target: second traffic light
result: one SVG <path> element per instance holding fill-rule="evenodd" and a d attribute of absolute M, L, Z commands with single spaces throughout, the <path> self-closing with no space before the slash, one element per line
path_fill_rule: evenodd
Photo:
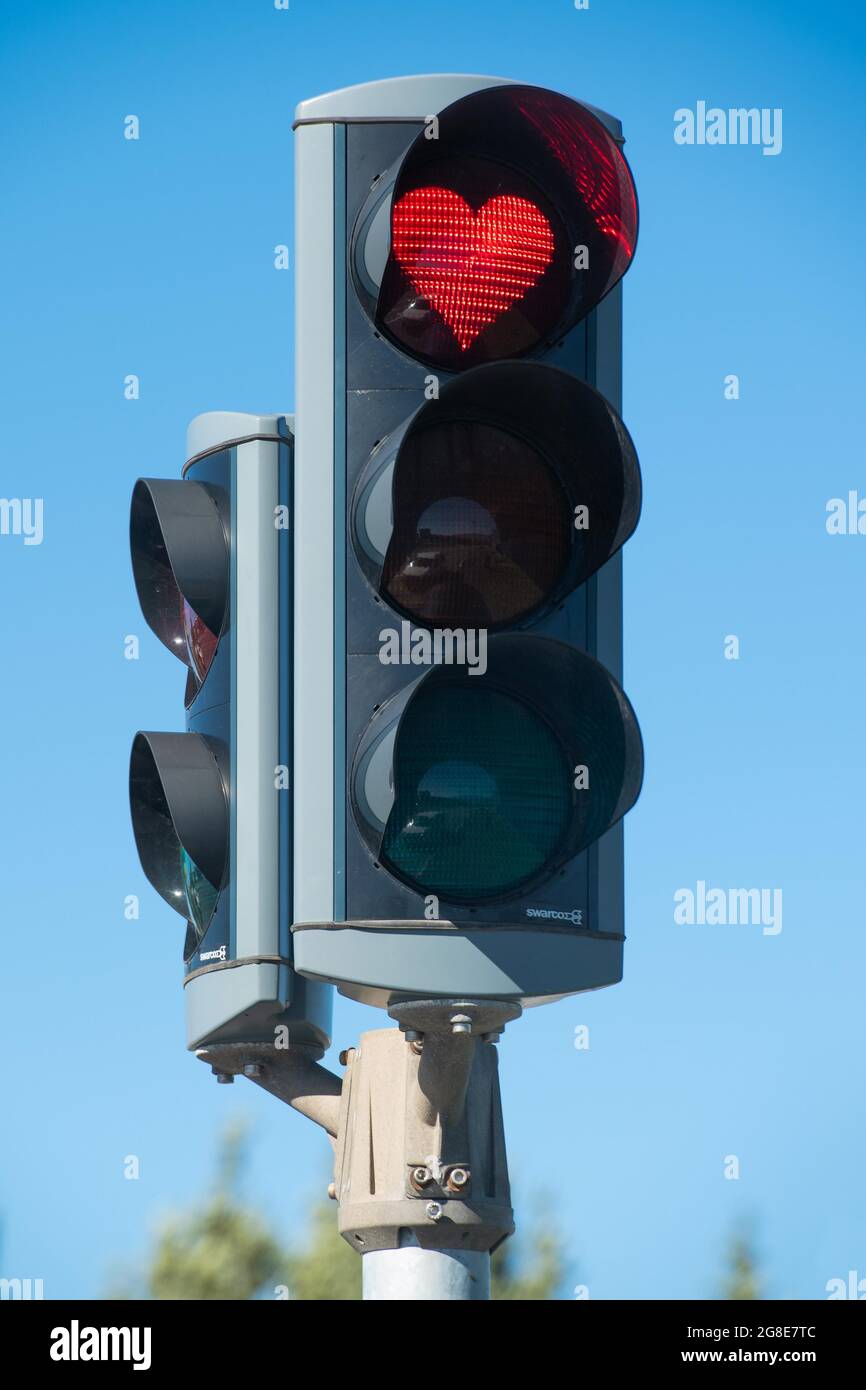
<path fill-rule="evenodd" d="M 617 121 L 557 93 L 487 78 L 397 78 L 302 103 L 297 120 L 298 436 L 296 511 L 296 780 L 295 867 L 299 882 L 293 942 L 299 970 L 380 1005 L 411 994 L 539 1000 L 616 981 L 622 969 L 623 907 L 622 817 L 640 793 L 643 754 L 637 722 L 621 686 L 621 549 L 640 518 L 641 482 L 636 452 L 619 415 L 620 281 L 636 249 L 637 203 Z"/>
<path fill-rule="evenodd" d="M 134 833 L 142 867 L 153 886 L 187 924 L 183 954 L 188 1047 L 219 1043 L 269 1043 L 301 1045 L 319 1054 L 329 1045 L 331 989 L 298 976 L 292 968 L 290 925 L 292 919 L 291 682 L 292 587 L 291 542 L 292 433 L 286 417 L 212 413 L 194 419 L 188 433 L 188 461 L 179 480 L 140 478 L 133 491 L 130 526 L 133 573 L 145 619 L 161 642 L 186 667 L 186 732 L 138 732 L 130 759 L 130 798 Z"/>

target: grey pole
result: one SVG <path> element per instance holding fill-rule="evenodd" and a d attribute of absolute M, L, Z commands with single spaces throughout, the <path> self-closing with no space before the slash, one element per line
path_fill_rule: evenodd
<path fill-rule="evenodd" d="M 450 1301 L 487 1300 L 490 1296 L 490 1256 L 488 1251 L 422 1249 L 411 1232 L 405 1232 L 406 1242 L 396 1249 L 383 1249 L 365 1254 L 362 1259 L 363 1281 L 363 1299 L 377 1301 Z"/>

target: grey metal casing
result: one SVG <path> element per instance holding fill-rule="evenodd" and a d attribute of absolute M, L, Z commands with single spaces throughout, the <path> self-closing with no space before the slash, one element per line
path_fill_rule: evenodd
<path fill-rule="evenodd" d="M 346 524 L 352 492 L 374 445 L 421 405 L 430 369 L 410 359 L 377 334 L 352 288 L 347 269 L 353 226 L 375 178 L 401 157 L 427 116 L 473 91 L 506 83 L 505 79 L 445 76 L 396 79 L 333 93 L 299 105 L 296 124 L 297 307 L 296 584 L 296 782 L 295 858 L 301 878 L 294 933 L 296 966 L 311 977 L 331 980 L 352 997 L 384 1006 L 403 994 L 468 994 L 540 1002 L 621 978 L 623 926 L 623 835 L 619 824 L 534 897 L 524 896 L 510 917 L 508 904 L 472 909 L 447 905 L 447 921 L 426 921 L 424 899 L 376 866 L 353 821 L 348 786 L 352 755 L 377 703 L 418 674 L 379 665 L 377 632 L 391 620 L 357 568 Z M 594 578 L 530 630 L 584 647 L 621 680 L 621 557 L 617 554 Z M 621 292 L 618 285 L 594 312 L 543 357 L 590 381 L 620 410 Z M 618 121 L 596 111 L 614 138 L 622 139 Z M 555 915 L 528 923 L 528 905 Z"/>

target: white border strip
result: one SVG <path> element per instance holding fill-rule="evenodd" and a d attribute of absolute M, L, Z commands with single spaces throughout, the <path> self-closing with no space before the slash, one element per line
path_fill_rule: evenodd
<path fill-rule="evenodd" d="M 294 523 L 294 922 L 332 921 L 333 915 L 333 792 L 334 664 L 333 660 L 334 564 L 333 544 L 334 402 L 334 172 L 333 127 L 325 125 L 303 127 L 296 133 L 296 407 Z"/>

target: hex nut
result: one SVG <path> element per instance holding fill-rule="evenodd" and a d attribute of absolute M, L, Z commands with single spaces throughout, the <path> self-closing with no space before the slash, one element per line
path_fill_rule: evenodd
<path fill-rule="evenodd" d="M 449 1190 L 455 1192 L 461 1192 L 469 1185 L 470 1179 L 470 1174 L 468 1169 L 461 1167 L 455 1167 L 449 1173 L 446 1181 L 446 1185 Z"/>

